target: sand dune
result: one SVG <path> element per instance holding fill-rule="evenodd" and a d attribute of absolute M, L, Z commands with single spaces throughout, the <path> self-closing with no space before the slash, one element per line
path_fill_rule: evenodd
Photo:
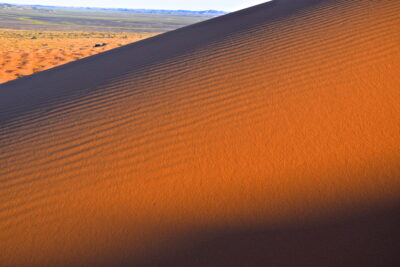
<path fill-rule="evenodd" d="M 268 3 L 187 27 L 0 85 L 0 266 L 248 266 L 398 266 L 400 178 L 400 2 L 388 0 L 276 0 Z"/>

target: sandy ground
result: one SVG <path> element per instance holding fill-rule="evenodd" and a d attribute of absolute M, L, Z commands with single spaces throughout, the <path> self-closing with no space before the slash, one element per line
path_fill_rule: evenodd
<path fill-rule="evenodd" d="M 183 28 L 47 71 L 0 85 L 0 265 L 7 266 L 400 266 L 397 244 L 400 240 L 400 48 L 400 1 L 384 0 L 279 0 Z"/>
<path fill-rule="evenodd" d="M 102 52 L 153 36 L 156 34 L 142 33 L 110 33 L 88 32 L 51 32 L 45 31 L 39 32 L 10 30 L 0 29 L 0 83 L 2 83 L 41 71 Z M 97 44 L 102 44 L 105 43 L 108 45 L 99 47 L 93 47 Z"/>

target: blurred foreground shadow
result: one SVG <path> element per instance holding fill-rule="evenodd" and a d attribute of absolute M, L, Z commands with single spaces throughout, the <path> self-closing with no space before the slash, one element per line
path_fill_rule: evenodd
<path fill-rule="evenodd" d="M 113 255 L 109 261 L 100 263 L 109 266 L 400 266 L 400 204 L 388 209 L 333 220 L 300 226 L 296 225 L 261 229 L 236 229 L 201 232 L 189 238 L 184 242 L 178 242 L 153 255 L 147 255 L 140 260 L 129 259 L 126 255 Z"/>

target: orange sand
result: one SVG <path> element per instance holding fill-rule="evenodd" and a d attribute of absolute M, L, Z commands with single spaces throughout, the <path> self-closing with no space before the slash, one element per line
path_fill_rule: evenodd
<path fill-rule="evenodd" d="M 400 240 L 399 226 L 400 174 L 400 1 L 384 0 L 363 1 L 359 0 L 278 0 L 164 34 L 54 69 L 0 85 L 0 265 L 11 266 L 398 266 L 399 260 L 396 245 Z"/>
<path fill-rule="evenodd" d="M 12 80 L 57 66 L 118 47 L 140 40 L 153 36 L 155 34 L 143 33 L 112 33 L 68 32 L 36 32 L 28 31 L 6 30 L 0 29 L 0 84 Z M 95 44 L 101 44 L 107 42 L 107 46 L 98 47 L 94 47 Z"/>

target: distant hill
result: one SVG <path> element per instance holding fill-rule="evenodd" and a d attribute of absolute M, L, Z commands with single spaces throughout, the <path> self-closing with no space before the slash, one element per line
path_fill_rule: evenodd
<path fill-rule="evenodd" d="M 30 10 L 32 9 L 36 9 L 35 7 L 31 6 L 16 5 L 4 3 L 0 3 L 0 10 L 3 9 L 3 10 L 6 9 L 6 10 L 13 9 L 17 9 L 21 10 L 21 9 L 25 10 L 30 9 Z"/>
<path fill-rule="evenodd" d="M 196 15 L 215 16 L 219 16 L 228 13 L 224 11 L 212 10 L 195 11 L 189 10 L 174 10 L 152 9 L 140 9 L 118 8 L 108 8 L 86 7 L 74 7 L 58 6 L 36 5 L 20 5 L 16 4 L 0 3 L 0 9 L 17 9 L 21 10 L 44 9 L 66 9 L 70 10 L 72 9 L 76 10 L 99 11 L 103 11 L 126 12 L 140 13 L 157 14 L 165 14 Z"/>
<path fill-rule="evenodd" d="M 136 9 L 116 8 L 112 9 L 104 8 L 78 7 L 64 7 L 37 5 L 18 5 L 2 3 L 0 6 L 0 29 L 10 29 L 40 31 L 92 31 L 133 32 L 162 33 L 222 15 L 224 13 L 220 11 L 209 10 L 201 11 L 177 10 L 156 10 Z"/>

